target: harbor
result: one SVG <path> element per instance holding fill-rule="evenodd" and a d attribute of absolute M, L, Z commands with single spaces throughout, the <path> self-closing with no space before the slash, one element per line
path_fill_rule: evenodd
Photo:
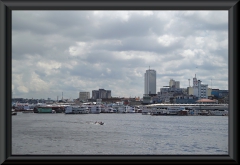
<path fill-rule="evenodd" d="M 87 103 L 79 105 L 68 103 L 70 104 L 38 104 L 34 105 L 25 103 L 26 104 L 16 104 L 16 106 L 12 108 L 12 115 L 16 115 L 17 112 L 28 113 L 52 113 L 75 114 L 95 114 L 118 113 L 123 113 L 127 114 L 134 113 L 140 113 L 143 115 L 150 115 L 154 116 L 167 115 L 192 116 L 202 115 L 203 116 L 228 116 L 228 104 L 189 104 L 161 104 L 139 105 L 135 105 L 131 106 L 118 103 L 109 104 L 105 104 Z"/>

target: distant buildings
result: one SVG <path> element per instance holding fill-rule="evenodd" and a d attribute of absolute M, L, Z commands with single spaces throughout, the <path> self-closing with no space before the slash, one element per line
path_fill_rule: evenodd
<path fill-rule="evenodd" d="M 97 90 L 92 90 L 92 99 L 98 99 L 107 98 L 111 98 L 111 90 L 108 90 L 101 89 Z"/>
<path fill-rule="evenodd" d="M 146 70 L 146 72 L 144 76 L 145 77 L 144 82 L 144 94 L 156 94 L 156 72 L 157 71 L 153 70 L 148 69 L 150 70 Z"/>
<path fill-rule="evenodd" d="M 172 79 L 170 79 L 169 84 L 170 87 L 174 88 L 178 88 L 179 90 L 180 86 L 180 82 L 178 81 L 176 81 Z"/>
<path fill-rule="evenodd" d="M 180 82 L 170 78 L 169 86 L 162 86 L 165 88 L 160 88 L 159 92 L 156 91 L 156 71 L 149 68 L 146 72 L 144 76 L 144 93 L 142 99 L 138 98 L 129 98 L 111 97 L 111 90 L 100 89 L 98 90 L 92 90 L 92 96 L 90 99 L 90 92 L 79 92 L 79 97 L 75 101 L 78 105 L 82 102 L 91 102 L 106 103 L 123 102 L 124 105 L 129 105 L 152 104 L 157 103 L 190 104 L 194 104 L 197 100 L 202 99 L 217 99 L 219 103 L 229 103 L 229 95 L 228 90 L 224 90 L 214 89 L 208 88 L 208 84 L 202 84 L 202 80 L 197 80 L 196 73 L 193 79 L 193 87 L 190 86 L 190 78 L 189 81 L 189 87 L 185 88 L 180 88 Z M 42 99 L 30 99 L 16 98 L 12 98 L 12 104 L 17 103 L 28 103 L 32 104 L 43 103 L 52 103 L 56 102 L 50 98 L 46 100 Z M 58 101 L 58 96 L 57 98 L 57 102 L 65 102 L 70 102 L 70 100 L 63 99 Z"/>
<path fill-rule="evenodd" d="M 193 79 L 193 88 L 192 86 L 193 90 L 192 91 L 194 96 L 196 96 L 200 99 L 201 98 L 208 98 L 209 94 L 210 94 L 208 90 L 208 85 L 206 84 L 201 84 L 202 81 L 201 80 L 197 80 L 196 75 L 195 73 L 195 77 Z M 190 86 L 189 88 L 191 88 Z"/>
<path fill-rule="evenodd" d="M 90 92 L 79 92 L 79 101 L 88 101 L 86 100 L 90 99 Z"/>

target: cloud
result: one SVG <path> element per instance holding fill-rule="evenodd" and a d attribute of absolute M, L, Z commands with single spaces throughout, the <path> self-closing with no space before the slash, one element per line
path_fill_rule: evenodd
<path fill-rule="evenodd" d="M 228 89 L 228 11 L 151 11 L 135 10 L 133 11 L 13 11 L 12 16 L 12 83 L 13 97 L 36 98 L 56 98 L 64 93 L 64 98 L 77 98 L 80 91 L 86 91 L 91 92 L 100 88 L 111 90 L 113 96 L 123 96 L 127 97 L 132 96 L 142 97 L 144 90 L 144 73 L 149 67 L 157 71 L 157 91 L 163 86 L 168 85 L 170 78 L 180 81 L 180 87 L 188 87 L 188 78 L 192 79 L 197 73 L 197 78 L 206 84 L 210 84 L 212 78 L 212 88 Z"/>

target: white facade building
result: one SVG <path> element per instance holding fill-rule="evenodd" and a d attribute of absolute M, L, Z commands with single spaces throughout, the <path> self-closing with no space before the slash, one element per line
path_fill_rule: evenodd
<path fill-rule="evenodd" d="M 198 80 L 197 81 L 196 75 L 195 73 L 195 77 L 193 79 L 193 95 L 197 96 L 199 98 L 208 98 L 208 85 L 206 84 L 201 84 L 202 81 Z"/>
<path fill-rule="evenodd" d="M 144 76 L 145 80 L 144 81 L 145 86 L 144 84 L 144 94 L 156 94 L 156 71 L 154 70 L 149 70 L 151 69 L 147 70 L 146 71 L 146 72 Z"/>
<path fill-rule="evenodd" d="M 82 101 L 80 100 L 84 101 L 87 101 L 90 97 L 90 92 L 79 92 L 79 100 Z"/>

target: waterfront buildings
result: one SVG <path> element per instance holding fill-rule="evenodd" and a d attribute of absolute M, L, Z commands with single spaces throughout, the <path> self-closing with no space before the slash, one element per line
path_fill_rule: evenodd
<path fill-rule="evenodd" d="M 145 80 L 144 78 L 144 94 L 156 94 L 156 71 L 149 68 L 150 69 L 146 70 L 146 72 L 144 76 Z"/>
<path fill-rule="evenodd" d="M 86 100 L 90 99 L 90 92 L 79 92 L 79 100 L 82 101 L 88 101 Z"/>

